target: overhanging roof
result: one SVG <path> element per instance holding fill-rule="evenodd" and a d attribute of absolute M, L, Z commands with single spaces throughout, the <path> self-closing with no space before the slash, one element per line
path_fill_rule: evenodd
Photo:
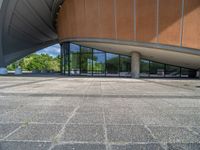
<path fill-rule="evenodd" d="M 59 6 L 64 0 L 0 0 L 0 4 L 2 3 L 0 14 L 0 54 L 1 61 L 0 63 L 6 65 L 35 51 L 40 48 L 48 46 L 57 43 L 57 38 L 58 39 L 54 25 L 54 23 L 56 16 L 55 16 L 59 8 Z"/>

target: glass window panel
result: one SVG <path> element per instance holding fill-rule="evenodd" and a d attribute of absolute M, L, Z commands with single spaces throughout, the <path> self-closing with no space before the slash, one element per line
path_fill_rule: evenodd
<path fill-rule="evenodd" d="M 101 51 L 95 50 L 93 52 L 93 75 L 96 76 L 104 76 L 105 74 L 105 53 Z"/>
<path fill-rule="evenodd" d="M 147 60 L 142 59 L 140 65 L 141 69 L 140 70 L 140 76 L 143 77 L 149 77 L 149 72 L 150 74 L 149 67 L 149 61 Z"/>
<path fill-rule="evenodd" d="M 80 75 L 80 54 L 78 53 L 71 53 L 70 56 L 70 74 L 73 75 Z"/>
<path fill-rule="evenodd" d="M 78 45 L 72 44 L 71 42 L 70 47 L 70 52 L 73 53 L 80 53 L 80 46 Z"/>
<path fill-rule="evenodd" d="M 196 71 L 191 69 L 183 68 L 181 68 L 181 77 L 186 78 L 195 78 L 196 76 Z"/>
<path fill-rule="evenodd" d="M 131 58 L 127 56 L 124 56 L 120 55 L 120 76 L 129 77 L 131 76 Z"/>
<path fill-rule="evenodd" d="M 93 52 L 94 53 L 104 53 L 105 55 L 105 52 L 103 51 L 98 50 L 94 49 Z"/>
<path fill-rule="evenodd" d="M 81 47 L 81 75 L 87 75 L 85 76 L 92 75 L 92 50 L 91 48 Z"/>
<path fill-rule="evenodd" d="M 119 76 L 119 55 L 116 54 L 106 53 L 106 75 L 109 76 Z"/>
<path fill-rule="evenodd" d="M 164 64 L 159 63 L 150 61 L 150 77 L 164 77 Z"/>
<path fill-rule="evenodd" d="M 190 70 L 189 73 L 189 78 L 195 78 L 197 73 L 197 71 L 192 69 L 188 69 Z"/>
<path fill-rule="evenodd" d="M 81 53 L 90 53 L 91 54 L 92 53 L 92 49 L 90 48 L 85 47 L 81 47 Z"/>
<path fill-rule="evenodd" d="M 170 65 L 166 65 L 165 76 L 166 77 L 180 77 L 180 67 L 172 66 Z"/>
<path fill-rule="evenodd" d="M 70 47 L 70 75 L 80 75 L 80 46 L 75 44 L 72 44 L 71 42 Z"/>
<path fill-rule="evenodd" d="M 181 68 L 181 77 L 186 78 L 190 77 L 189 76 L 189 69 L 183 68 Z"/>

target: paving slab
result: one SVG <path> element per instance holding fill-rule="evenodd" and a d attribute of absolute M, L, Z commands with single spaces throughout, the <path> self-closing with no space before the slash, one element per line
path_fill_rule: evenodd
<path fill-rule="evenodd" d="M 102 124 L 104 123 L 103 114 L 104 113 L 76 113 L 74 117 L 73 115 L 73 117 L 69 122 L 69 124 Z"/>
<path fill-rule="evenodd" d="M 141 142 L 154 142 L 156 141 L 151 134 L 144 126 L 134 125 L 109 125 L 107 126 L 108 138 L 109 142 L 119 143 L 122 142 L 132 143 Z"/>
<path fill-rule="evenodd" d="M 102 144 L 63 144 L 59 145 L 57 145 L 51 150 L 106 150 L 106 146 Z"/>
<path fill-rule="evenodd" d="M 149 127 L 153 134 L 159 141 L 167 143 L 189 143 L 200 142 L 200 136 L 197 135 L 193 133 L 186 128 L 180 127 Z"/>
<path fill-rule="evenodd" d="M 139 115 L 141 117 L 139 117 L 142 121 L 144 124 L 149 125 L 159 125 L 170 126 L 174 126 L 178 124 L 177 120 L 172 118 L 170 115 L 162 114 L 161 111 L 159 115 L 159 113 L 151 113 Z"/>
<path fill-rule="evenodd" d="M 178 123 L 177 124 L 184 126 L 200 126 L 200 114 L 174 114 L 172 117 L 177 120 Z"/>
<path fill-rule="evenodd" d="M 200 148 L 200 143 L 174 143 L 172 144 L 168 144 L 168 149 L 171 150 L 199 150 Z"/>
<path fill-rule="evenodd" d="M 200 137 L 200 127 L 192 127 L 191 129 L 195 132 L 199 134 Z"/>
<path fill-rule="evenodd" d="M 0 150 L 48 150 L 50 148 L 51 144 L 52 143 L 46 142 L 25 142 L 9 141 L 4 141 L 0 142 Z"/>
<path fill-rule="evenodd" d="M 106 114 L 105 117 L 106 120 L 106 124 L 113 124 L 117 125 L 117 124 L 121 125 L 125 124 L 126 125 L 138 124 L 139 125 L 143 124 L 143 123 L 139 117 L 131 113 L 121 114 L 117 113 L 119 114 L 115 113 L 109 113 L 111 114 Z"/>
<path fill-rule="evenodd" d="M 55 123 L 59 123 L 63 124 L 68 120 L 70 113 L 60 113 L 56 112 L 52 113 L 44 112 L 42 113 L 37 113 L 31 120 L 31 122 L 38 123 L 48 123 L 52 124 Z"/>
<path fill-rule="evenodd" d="M 29 122 L 31 121 L 35 114 L 30 112 L 23 113 L 21 112 L 9 112 L 11 113 L 7 113 L 0 116 L 0 123 L 22 123 Z"/>
<path fill-rule="evenodd" d="M 84 125 L 74 124 L 70 124 L 66 126 L 63 136 L 61 140 L 61 141 L 65 141 L 67 142 L 72 141 L 81 142 L 104 142 L 105 140 L 103 126 L 101 125 Z"/>
<path fill-rule="evenodd" d="M 16 129 L 20 127 L 20 124 L 0 124 L 0 139 L 2 139 L 10 133 L 11 133 L 16 130 Z"/>
<path fill-rule="evenodd" d="M 164 149 L 159 145 L 161 144 L 157 144 L 151 143 L 153 144 L 136 144 L 122 145 L 114 145 L 110 146 L 113 147 L 110 149 L 115 150 L 166 150 Z"/>
<path fill-rule="evenodd" d="M 88 105 L 84 105 L 80 107 L 77 112 L 82 113 L 102 113 L 103 112 L 103 108 L 100 106 Z"/>
<path fill-rule="evenodd" d="M 132 141 L 132 126 L 130 125 L 108 125 L 107 127 L 108 141 L 111 142 L 127 142 L 131 143 Z"/>
<path fill-rule="evenodd" d="M 133 127 L 132 125 L 132 133 L 131 131 L 132 135 L 132 140 L 133 144 L 135 142 L 147 142 L 145 143 L 152 142 L 156 142 L 156 140 L 147 128 L 143 126 L 134 125 Z"/>
<path fill-rule="evenodd" d="M 44 141 L 51 141 L 55 140 L 57 134 L 58 134 L 62 127 L 61 125 L 45 124 L 25 124 L 24 126 L 14 133 L 7 138 L 9 140 L 32 140 L 39 141 L 37 140 Z"/>

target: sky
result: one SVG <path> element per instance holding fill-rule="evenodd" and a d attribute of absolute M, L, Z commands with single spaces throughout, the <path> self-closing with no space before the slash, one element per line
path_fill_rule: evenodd
<path fill-rule="evenodd" d="M 55 45 L 45 48 L 35 53 L 38 54 L 48 54 L 53 57 L 55 57 L 59 55 L 60 55 L 60 45 L 59 44 L 55 44 Z"/>

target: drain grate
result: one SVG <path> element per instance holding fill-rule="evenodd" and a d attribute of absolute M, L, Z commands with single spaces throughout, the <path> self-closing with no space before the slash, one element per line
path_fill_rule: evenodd
<path fill-rule="evenodd" d="M 196 86 L 196 88 L 200 88 L 200 86 Z"/>

